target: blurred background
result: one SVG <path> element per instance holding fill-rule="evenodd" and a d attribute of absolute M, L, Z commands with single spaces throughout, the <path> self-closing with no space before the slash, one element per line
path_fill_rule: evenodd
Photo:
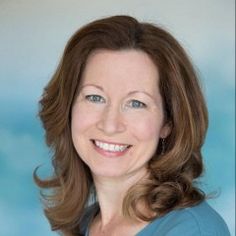
<path fill-rule="evenodd" d="M 50 231 L 50 227 L 44 216 L 39 198 L 39 191 L 32 181 L 32 172 L 36 166 L 43 164 L 39 172 L 40 176 L 46 176 L 50 171 L 50 153 L 44 143 L 44 133 L 37 116 L 38 102 L 43 88 L 49 80 L 58 63 L 66 43 L 70 36 L 81 26 L 97 18 L 118 14 L 129 14 L 141 20 L 147 21 L 161 25 L 170 31 L 183 45 L 193 60 L 201 78 L 210 114 L 210 125 L 206 142 L 203 149 L 206 172 L 201 181 L 201 187 L 208 193 L 218 191 L 218 197 L 208 201 L 222 216 L 228 225 L 232 234 L 235 235 L 235 174 L 234 170 L 235 164 L 235 109 L 234 105 L 235 91 L 235 44 L 235 0 L 229 0 L 142 0 L 101 0 L 97 1 L 87 0 L 0 0 L 0 187 L 0 236 L 51 236 L 56 234 Z"/>

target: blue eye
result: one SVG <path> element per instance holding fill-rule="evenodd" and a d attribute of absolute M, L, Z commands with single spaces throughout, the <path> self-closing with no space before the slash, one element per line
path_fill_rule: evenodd
<path fill-rule="evenodd" d="M 98 95 L 87 95 L 85 96 L 86 100 L 87 100 L 94 103 L 104 103 L 105 101 L 105 100 L 102 96 Z"/>
<path fill-rule="evenodd" d="M 146 104 L 137 100 L 132 100 L 129 102 L 129 106 L 133 108 L 145 108 L 148 106 Z"/>

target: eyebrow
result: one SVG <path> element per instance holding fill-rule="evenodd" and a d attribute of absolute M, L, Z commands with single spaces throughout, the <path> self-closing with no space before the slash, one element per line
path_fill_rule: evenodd
<path fill-rule="evenodd" d="M 100 90 L 104 92 L 104 90 L 101 86 L 93 84 L 84 84 L 86 85 L 82 85 L 79 90 L 79 91 L 88 86 L 92 86 L 95 87 Z"/>
<path fill-rule="evenodd" d="M 130 92 L 129 91 L 128 96 L 132 95 L 136 93 L 143 93 L 148 96 L 153 100 L 155 101 L 155 100 L 154 96 L 145 91 L 141 90 L 142 91 L 136 90 Z"/>
<path fill-rule="evenodd" d="M 133 90 L 135 91 L 131 91 L 126 95 L 128 96 L 132 95 L 136 93 L 142 93 L 146 95 L 151 98 L 151 99 L 155 101 L 155 100 L 154 96 L 145 91 L 141 90 Z M 88 86 L 92 86 L 95 87 L 100 90 L 104 92 L 104 91 L 103 87 L 99 86 L 100 85 L 90 84 L 84 84 L 86 85 L 82 85 L 80 89 L 81 90 L 86 87 Z"/>

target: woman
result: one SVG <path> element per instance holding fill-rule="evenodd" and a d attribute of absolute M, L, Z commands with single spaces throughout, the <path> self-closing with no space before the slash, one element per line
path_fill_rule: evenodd
<path fill-rule="evenodd" d="M 35 181 L 41 188 L 54 190 L 48 195 L 43 195 L 45 202 L 45 213 L 52 227 L 65 235 L 109 236 L 114 235 L 136 236 L 156 235 L 160 236 L 199 235 L 229 235 L 227 227 L 222 219 L 205 201 L 205 194 L 196 187 L 196 179 L 202 174 L 203 168 L 201 152 L 208 124 L 205 102 L 193 67 L 186 53 L 176 40 L 166 31 L 154 25 L 140 22 L 130 16 L 114 16 L 95 21 L 85 26 L 73 35 L 66 47 L 61 61 L 52 79 L 46 87 L 40 102 L 41 106 L 39 114 L 46 132 L 46 142 L 53 151 L 53 162 L 54 172 L 53 177 L 47 180 L 40 180 L 35 173 Z"/>

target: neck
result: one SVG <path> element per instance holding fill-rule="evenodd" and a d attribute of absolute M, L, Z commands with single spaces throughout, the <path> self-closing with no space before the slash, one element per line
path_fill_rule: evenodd
<path fill-rule="evenodd" d="M 100 208 L 100 212 L 101 222 L 103 226 L 104 226 L 111 222 L 115 220 L 118 220 L 124 218 L 123 216 L 122 207 L 124 198 L 128 191 L 130 187 L 132 187 L 135 183 L 140 182 L 140 180 L 148 173 L 144 173 L 134 174 L 132 175 L 120 177 L 113 178 L 100 176 L 93 176 L 94 182 L 96 189 L 98 199 Z"/>

